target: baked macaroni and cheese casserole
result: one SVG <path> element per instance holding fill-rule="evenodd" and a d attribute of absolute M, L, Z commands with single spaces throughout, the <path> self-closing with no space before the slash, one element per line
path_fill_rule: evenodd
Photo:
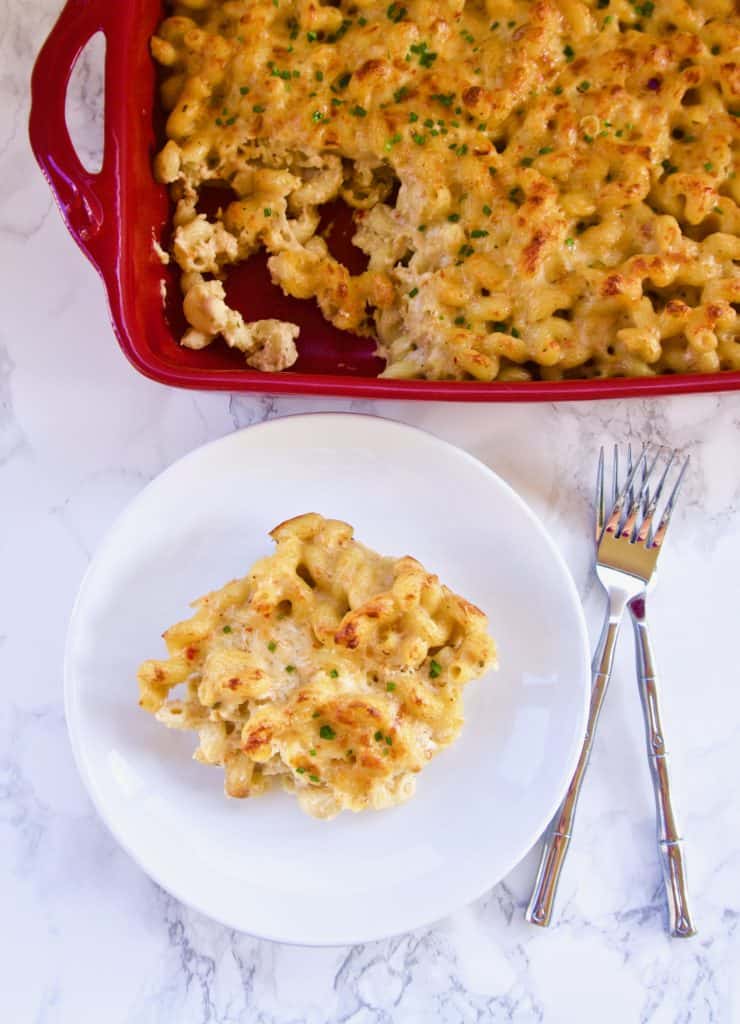
<path fill-rule="evenodd" d="M 166 726 L 198 732 L 197 761 L 224 767 L 226 794 L 242 798 L 263 793 L 274 781 L 296 795 L 302 808 L 315 817 L 330 818 L 342 810 L 392 807 L 414 795 L 416 775 L 437 753 L 456 739 L 463 724 L 463 686 L 495 665 L 495 647 L 487 632 L 487 617 L 476 607 L 450 591 L 413 558 L 384 558 L 355 541 L 349 524 L 306 513 L 273 529 L 276 552 L 255 564 L 249 574 L 196 601 L 196 614 L 164 632 L 169 658 L 147 661 L 139 668 L 140 704 Z M 171 692 L 182 684 L 185 692 L 181 697 Z"/>
<path fill-rule="evenodd" d="M 263 248 L 272 280 L 291 296 L 316 300 L 326 319 L 343 330 L 376 338 L 386 377 L 492 381 L 648 375 L 740 369 L 737 304 L 740 299 L 740 185 L 737 174 L 740 104 L 740 17 L 734 0 L 533 0 L 337 0 L 179 0 L 152 40 L 153 55 L 162 67 L 168 141 L 156 159 L 156 178 L 170 185 L 175 205 L 172 253 L 181 270 L 187 331 L 181 343 L 199 349 L 218 338 L 243 351 L 250 366 L 272 371 L 289 368 L 297 358 L 297 325 L 277 320 L 251 320 L 228 305 L 223 283 L 229 267 Z M 354 209 L 354 244 L 367 258 L 366 270 L 354 274 L 334 256 L 320 230 L 321 207 L 339 197 Z M 216 184 L 231 191 L 215 215 L 201 212 L 204 190 Z"/>

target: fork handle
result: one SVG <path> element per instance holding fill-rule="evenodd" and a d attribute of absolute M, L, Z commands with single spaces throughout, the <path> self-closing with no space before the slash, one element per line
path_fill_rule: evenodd
<path fill-rule="evenodd" d="M 575 771 L 564 799 L 546 831 L 538 871 L 525 917 L 530 923 L 543 927 L 549 927 L 557 888 L 571 838 L 577 803 L 590 756 L 598 720 L 611 674 L 616 642 L 626 600 L 609 593 L 610 605 L 601 638 L 594 656 L 592 671 L 592 686 L 587 728 Z"/>
<path fill-rule="evenodd" d="M 629 607 L 635 635 L 638 683 L 645 722 L 647 749 L 656 806 L 658 850 L 665 886 L 670 932 L 672 936 L 688 938 L 696 934 L 689 907 L 684 847 L 677 822 L 671 792 L 668 758 L 660 713 L 657 672 L 647 629 L 645 599 L 644 594 L 630 602 Z"/>

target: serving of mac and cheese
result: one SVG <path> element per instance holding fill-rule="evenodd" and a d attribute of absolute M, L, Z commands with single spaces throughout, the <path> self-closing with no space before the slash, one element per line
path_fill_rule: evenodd
<path fill-rule="evenodd" d="M 630 2 L 626 0 L 338 0 L 179 0 L 152 40 L 153 55 L 162 67 L 168 141 L 155 160 L 156 177 L 171 186 L 175 206 L 172 252 L 182 272 L 187 347 L 201 348 L 221 337 L 261 370 L 282 370 L 296 362 L 298 326 L 283 321 L 246 319 L 226 303 L 223 281 L 229 267 L 264 248 L 272 280 L 291 296 L 316 300 L 327 320 L 343 330 L 376 338 L 386 377 L 492 381 L 647 375 L 740 369 L 740 340 L 736 305 L 740 299 L 740 181 L 737 176 L 740 105 L 740 20 L 733 0 Z M 318 229 L 322 206 L 339 197 L 355 209 L 354 244 L 369 258 L 365 271 L 354 274 L 333 256 Z M 211 217 L 198 210 L 205 188 L 227 185 L 232 197 Z"/>
<path fill-rule="evenodd" d="M 487 632 L 487 617 L 476 607 L 450 591 L 413 558 L 384 558 L 355 541 L 349 524 L 308 513 L 281 524 L 271 532 L 277 551 L 255 564 L 249 574 L 198 600 L 195 615 L 164 632 L 169 658 L 144 662 L 138 673 L 142 707 L 170 728 L 196 730 L 200 741 L 194 757 L 204 763 L 224 766 L 226 794 L 241 798 L 261 794 L 275 781 L 296 795 L 302 808 L 314 817 L 331 818 L 340 811 L 390 807 L 413 796 L 417 774 L 437 753 L 456 739 L 463 724 L 462 688 L 495 665 L 495 647 Z M 183 683 L 184 696 L 172 694 Z"/>

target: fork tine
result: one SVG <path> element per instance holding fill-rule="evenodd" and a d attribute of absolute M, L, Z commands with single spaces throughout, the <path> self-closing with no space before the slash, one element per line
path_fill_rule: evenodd
<path fill-rule="evenodd" d="M 596 493 L 596 541 L 598 545 L 603 530 L 605 519 L 604 474 L 604 447 L 602 446 L 600 451 L 597 470 Z"/>
<path fill-rule="evenodd" d="M 660 547 L 664 539 L 672 514 L 677 499 L 678 493 L 684 478 L 689 462 L 690 457 L 687 457 L 682 466 L 675 484 L 662 515 L 659 525 L 652 542 L 652 547 Z"/>
<path fill-rule="evenodd" d="M 648 466 L 649 445 L 643 445 L 641 456 L 642 462 L 642 469 L 640 473 L 639 485 L 633 483 L 630 489 L 630 503 L 626 519 L 620 532 L 620 536 L 626 536 L 634 542 L 637 529 L 639 516 L 643 507 L 648 489 L 649 480 L 656 464 L 659 454 L 659 449 Z"/>
<path fill-rule="evenodd" d="M 662 493 L 668 474 L 675 459 L 676 455 L 676 451 L 671 451 L 664 469 L 653 496 L 650 500 L 636 539 L 636 543 L 645 543 L 652 544 L 651 531 L 656 509 Z"/>
<path fill-rule="evenodd" d="M 618 481 L 619 473 L 619 453 L 617 443 L 613 447 L 613 468 L 612 491 L 612 497 L 611 502 L 612 506 L 616 503 L 619 492 L 619 485 Z"/>
<path fill-rule="evenodd" d="M 619 526 L 626 498 L 628 494 L 634 478 L 636 474 L 641 467 L 646 457 L 646 448 L 643 449 L 637 461 L 628 475 L 625 483 L 615 500 L 608 520 L 605 526 L 605 531 L 617 535 L 620 533 Z"/>

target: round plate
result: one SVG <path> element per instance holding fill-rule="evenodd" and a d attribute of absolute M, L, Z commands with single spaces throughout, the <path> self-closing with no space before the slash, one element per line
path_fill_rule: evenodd
<path fill-rule="evenodd" d="M 70 625 L 65 668 L 67 723 L 80 772 L 98 811 L 119 842 L 153 879 L 183 902 L 232 927 L 275 940 L 315 945 L 370 941 L 427 924 L 474 900 L 504 876 L 536 841 L 565 792 L 584 735 L 590 680 L 586 629 L 578 595 L 565 564 L 540 523 L 507 484 L 469 454 L 415 428 L 373 417 L 339 414 L 291 416 L 237 432 L 192 452 L 159 476 L 130 504 L 105 538 L 84 579 Z M 248 571 L 254 560 L 272 551 L 268 531 L 281 521 L 310 510 L 351 523 L 359 540 L 386 555 L 412 554 L 446 584 L 487 611 L 502 667 L 465 688 L 466 724 L 457 742 L 438 756 L 419 776 L 416 796 L 406 805 L 380 812 L 344 813 L 329 822 L 311 819 L 281 790 L 244 802 L 224 797 L 222 770 L 193 762 L 196 734 L 168 730 L 138 708 L 137 667 L 144 658 L 164 656 L 162 629 L 189 615 L 189 601 Z"/>

